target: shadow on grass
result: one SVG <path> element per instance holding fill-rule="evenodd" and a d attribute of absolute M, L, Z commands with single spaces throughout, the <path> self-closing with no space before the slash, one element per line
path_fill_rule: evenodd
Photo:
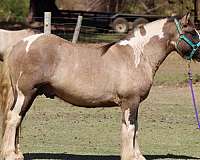
<path fill-rule="evenodd" d="M 57 153 L 25 153 L 24 156 L 25 160 L 43 159 L 47 159 L 68 160 L 120 160 L 120 158 L 119 156 L 111 155 L 102 155 L 104 156 L 96 155 L 77 155 Z M 166 155 L 145 155 L 145 157 L 147 160 L 164 159 L 179 159 L 183 160 L 194 159 L 200 159 L 200 158 L 187 156 L 183 155 L 178 155 L 168 154 Z"/>

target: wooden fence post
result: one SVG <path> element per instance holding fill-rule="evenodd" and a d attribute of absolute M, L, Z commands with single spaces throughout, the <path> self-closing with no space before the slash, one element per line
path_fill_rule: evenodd
<path fill-rule="evenodd" d="M 47 34 L 51 34 L 51 12 L 44 12 L 44 33 Z"/>
<path fill-rule="evenodd" d="M 76 43 L 78 39 L 81 27 L 81 25 L 83 17 L 82 16 L 78 16 L 78 19 L 74 33 L 72 43 Z"/>

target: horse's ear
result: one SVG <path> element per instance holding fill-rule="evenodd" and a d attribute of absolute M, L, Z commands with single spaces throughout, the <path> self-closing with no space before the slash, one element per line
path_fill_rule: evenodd
<path fill-rule="evenodd" d="M 189 11 L 187 14 L 182 17 L 181 22 L 184 27 L 185 24 L 185 26 L 189 23 L 190 19 L 190 15 L 191 15 Z"/>

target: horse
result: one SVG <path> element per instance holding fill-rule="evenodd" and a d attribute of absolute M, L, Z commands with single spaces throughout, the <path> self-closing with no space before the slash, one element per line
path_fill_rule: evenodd
<path fill-rule="evenodd" d="M 55 35 L 47 34 L 38 34 L 25 38 L 16 44 L 6 57 L 3 65 L 4 67 L 0 85 L 2 101 L 1 110 L 3 114 L 3 130 L 1 150 L 1 159 L 6 160 L 23 160 L 23 155 L 20 150 L 19 139 L 19 127 L 26 114 L 36 97 L 43 94 L 48 98 L 52 98 L 57 97 L 67 102 L 80 107 L 94 108 L 95 107 L 112 107 L 117 106 L 121 108 L 121 121 L 122 125 L 121 130 L 121 160 L 144 160 L 145 158 L 140 151 L 138 141 L 138 109 L 140 104 L 148 95 L 152 85 L 155 74 L 159 67 L 168 55 L 176 50 L 181 57 L 200 62 L 200 36 L 190 19 L 190 14 L 187 14 L 182 17 L 169 17 L 152 22 L 139 27 L 134 33 L 125 39 L 99 47 L 93 47 L 85 45 L 74 44 L 63 39 Z"/>
<path fill-rule="evenodd" d="M 25 29 L 21 30 L 13 31 L 8 30 L 0 29 L 0 61 L 4 61 L 3 60 L 4 55 L 8 52 L 7 50 L 13 46 L 18 42 L 24 38 L 29 36 L 32 35 L 36 34 L 33 30 L 29 29 Z"/>

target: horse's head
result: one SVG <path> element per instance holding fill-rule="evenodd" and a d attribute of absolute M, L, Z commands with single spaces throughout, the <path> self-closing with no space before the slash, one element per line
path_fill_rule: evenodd
<path fill-rule="evenodd" d="M 198 60 L 196 61 L 200 62 L 200 35 L 196 29 L 195 29 L 194 25 L 190 20 L 190 15 L 189 13 L 187 14 L 179 20 L 178 21 L 175 17 L 174 21 L 176 25 L 176 28 L 178 33 L 178 37 L 175 44 L 177 52 L 183 57 L 189 60 Z"/>

